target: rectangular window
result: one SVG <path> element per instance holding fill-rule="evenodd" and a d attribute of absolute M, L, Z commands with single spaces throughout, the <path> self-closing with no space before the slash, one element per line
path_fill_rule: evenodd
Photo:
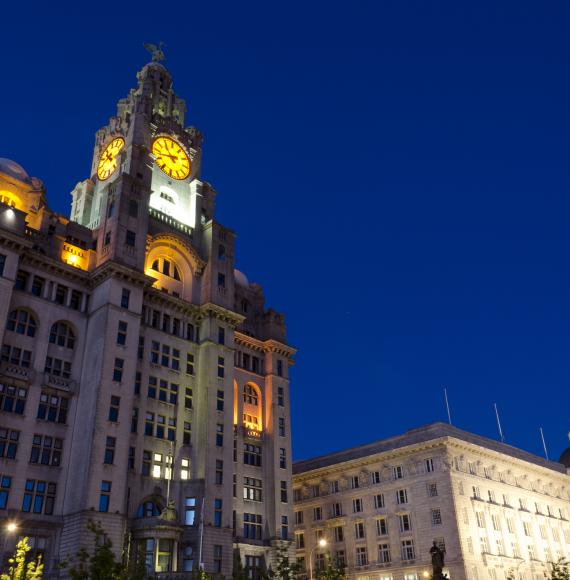
<path fill-rule="evenodd" d="M 256 445 L 250 444 L 244 444 L 244 464 L 252 466 L 262 466 L 262 452 L 261 447 Z"/>
<path fill-rule="evenodd" d="M 284 448 L 280 448 L 279 453 L 279 460 L 280 468 L 282 469 L 286 469 L 287 465 L 286 454 L 286 449 Z"/>
<path fill-rule="evenodd" d="M 415 552 L 414 543 L 412 539 L 408 539 L 401 542 L 401 552 L 402 560 L 407 561 L 405 560 L 410 560 L 415 559 Z"/>
<path fill-rule="evenodd" d="M 277 375 L 281 377 L 282 375 L 283 377 L 283 365 L 282 360 L 278 359 L 277 362 Z"/>
<path fill-rule="evenodd" d="M 130 230 L 127 230 L 126 233 L 125 242 L 127 246 L 134 247 L 136 242 L 136 233 Z"/>
<path fill-rule="evenodd" d="M 287 482 L 285 481 L 281 481 L 280 490 L 280 498 L 282 503 L 288 503 L 288 499 Z"/>
<path fill-rule="evenodd" d="M 477 511 L 479 512 L 476 512 L 476 516 L 477 524 L 479 528 L 485 528 L 485 521 L 484 514 L 485 513 Z"/>
<path fill-rule="evenodd" d="M 244 538 L 256 540 L 262 540 L 262 516 L 259 514 L 243 513 L 243 532 Z"/>
<path fill-rule="evenodd" d="M 26 388 L 19 388 L 15 386 L 2 383 L 0 383 L 0 411 L 14 413 L 20 415 L 24 414 L 25 405 L 28 392 Z"/>
<path fill-rule="evenodd" d="M 7 257 L 3 254 L 0 254 L 0 276 L 3 276 L 6 262 Z"/>
<path fill-rule="evenodd" d="M 359 566 L 364 566 L 368 564 L 367 553 L 367 548 L 365 547 L 357 547 L 356 550 L 356 565 Z"/>
<path fill-rule="evenodd" d="M 442 525 L 442 522 L 441 511 L 439 508 L 435 508 L 431 510 L 431 514 L 432 526 L 437 526 Z"/>
<path fill-rule="evenodd" d="M 333 537 L 335 542 L 343 542 L 344 540 L 344 530 L 343 526 L 335 526 L 333 529 Z"/>
<path fill-rule="evenodd" d="M 225 344 L 225 331 L 224 327 L 219 327 L 218 330 L 218 344 Z"/>
<path fill-rule="evenodd" d="M 223 442 L 224 426 L 223 424 L 217 424 L 216 427 L 216 446 L 220 447 L 223 446 Z"/>
<path fill-rule="evenodd" d="M 329 482 L 329 489 L 331 494 L 339 493 L 340 489 L 339 482 L 338 480 L 334 480 Z"/>
<path fill-rule="evenodd" d="M 56 484 L 48 482 L 36 480 L 26 480 L 22 506 L 22 511 L 28 513 L 32 512 L 38 514 L 43 513 L 47 515 L 53 515 L 56 492 Z"/>
<path fill-rule="evenodd" d="M 380 484 L 381 482 L 381 476 L 379 471 L 376 471 L 372 473 L 372 483 L 375 484 Z"/>
<path fill-rule="evenodd" d="M 55 297 L 55 301 L 56 303 L 61 305 L 65 305 L 67 297 L 68 289 L 67 287 L 59 284 L 57 284 Z"/>
<path fill-rule="evenodd" d="M 102 481 L 101 484 L 100 489 L 99 508 L 99 512 L 103 512 L 105 513 L 109 511 L 109 506 L 111 489 L 112 483 L 109 481 Z"/>
<path fill-rule="evenodd" d="M 180 476 L 181 480 L 186 480 L 190 479 L 190 460 L 187 458 L 182 458 L 181 461 L 181 467 Z"/>
<path fill-rule="evenodd" d="M 397 490 L 396 494 L 397 504 L 404 504 L 408 502 L 407 490 L 405 489 L 400 489 L 402 490 Z"/>
<path fill-rule="evenodd" d="M 217 390 L 217 392 L 216 407 L 217 411 L 224 411 L 224 391 L 222 390 Z"/>
<path fill-rule="evenodd" d="M 130 290 L 123 287 L 121 297 L 121 302 L 120 304 L 121 308 L 127 309 L 129 308 L 130 294 Z"/>
<path fill-rule="evenodd" d="M 285 403 L 284 402 L 284 388 L 282 387 L 278 387 L 277 392 L 278 396 L 277 398 L 278 402 L 278 406 L 283 407 L 284 407 Z"/>
<path fill-rule="evenodd" d="M 7 504 L 8 502 L 12 479 L 11 476 L 4 475 L 0 475 L 0 510 L 3 510 L 7 508 Z"/>
<path fill-rule="evenodd" d="M 425 466 L 426 472 L 430 473 L 434 471 L 434 462 L 433 458 L 429 458 L 425 460 Z"/>
<path fill-rule="evenodd" d="M 213 555 L 214 573 L 221 573 L 222 569 L 222 559 L 223 547 L 220 545 L 214 545 Z"/>
<path fill-rule="evenodd" d="M 64 361 L 64 360 L 47 356 L 46 358 L 44 372 L 53 376 L 61 377 L 65 379 L 69 379 L 71 375 L 71 363 L 68 361 Z"/>
<path fill-rule="evenodd" d="M 355 498 L 357 499 L 353 499 L 353 513 L 358 513 L 363 511 L 363 503 L 361 498 Z"/>
<path fill-rule="evenodd" d="M 427 493 L 428 497 L 434 497 L 438 496 L 437 483 L 428 483 L 427 486 Z"/>
<path fill-rule="evenodd" d="M 61 464 L 61 456 L 63 443 L 62 439 L 40 434 L 34 434 L 32 441 L 32 445 L 29 463 L 36 464 L 58 466 Z"/>
<path fill-rule="evenodd" d="M 322 508 L 319 506 L 313 508 L 313 519 L 314 521 L 318 521 L 322 520 Z"/>
<path fill-rule="evenodd" d="M 42 392 L 40 396 L 40 400 L 37 414 L 37 418 L 43 420 L 56 423 L 65 424 L 67 419 L 68 404 L 69 400 L 65 397 L 63 397 L 52 395 L 46 392 Z"/>
<path fill-rule="evenodd" d="M 285 426 L 285 419 L 282 417 L 281 416 L 278 420 L 278 432 L 279 436 L 285 437 L 286 433 Z"/>
<path fill-rule="evenodd" d="M 7 362 L 11 364 L 25 368 L 30 368 L 31 364 L 31 351 L 25 350 L 18 347 L 14 347 L 6 344 L 2 345 L 2 349 L 0 357 L 2 361 Z"/>
<path fill-rule="evenodd" d="M 285 541 L 289 539 L 288 536 L 289 536 L 288 521 L 288 516 L 281 516 L 281 540 Z"/>
<path fill-rule="evenodd" d="M 399 523 L 400 531 L 401 533 L 405 533 L 411 531 L 412 528 L 410 515 L 408 514 L 400 514 L 399 517 Z"/>
<path fill-rule="evenodd" d="M 403 478 L 403 467 L 401 466 L 397 466 L 393 467 L 393 476 L 394 480 L 404 479 Z"/>
<path fill-rule="evenodd" d="M 218 357 L 217 361 L 217 376 L 220 378 L 224 378 L 225 372 L 224 363 L 225 365 L 224 357 Z"/>
<path fill-rule="evenodd" d="M 123 321 L 119 321 L 118 324 L 117 338 L 116 340 L 117 344 L 122 346 L 126 345 L 127 333 L 128 324 L 127 323 Z"/>
<path fill-rule="evenodd" d="M 354 526 L 355 532 L 355 538 L 357 539 L 361 539 L 365 538 L 365 530 L 364 523 L 362 522 L 355 522 Z"/>
<path fill-rule="evenodd" d="M 391 561 L 390 545 L 385 543 L 383 544 L 379 544 L 378 547 L 378 561 L 381 563 L 390 563 Z"/>
<path fill-rule="evenodd" d="M 184 522 L 186 526 L 191 526 L 195 525 L 196 507 L 196 497 L 185 497 L 185 511 Z"/>
<path fill-rule="evenodd" d="M 131 412 L 131 433 L 137 433 L 138 429 L 138 408 L 133 408 Z"/>
<path fill-rule="evenodd" d="M 71 309 L 78 310 L 81 308 L 82 293 L 80 292 L 72 289 L 71 293 L 71 297 L 69 305 Z"/>
<path fill-rule="evenodd" d="M 295 540 L 296 548 L 299 549 L 305 549 L 304 534 L 303 532 L 298 532 L 296 533 L 295 534 Z"/>
<path fill-rule="evenodd" d="M 17 453 L 20 431 L 0 427 L 0 458 L 11 459 L 15 459 Z"/>
<path fill-rule="evenodd" d="M 135 447 L 129 447 L 128 464 L 128 469 L 133 470 L 135 469 Z"/>
<path fill-rule="evenodd" d="M 122 382 L 124 362 L 124 360 L 120 358 L 115 358 L 114 363 L 113 376 L 112 380 L 115 382 Z"/>
<path fill-rule="evenodd" d="M 31 293 L 36 296 L 38 297 L 42 297 L 44 288 L 45 286 L 45 279 L 39 276 L 34 276 L 32 283 L 31 289 Z"/>
<path fill-rule="evenodd" d="M 223 460 L 216 460 L 215 471 L 215 482 L 218 486 L 219 485 L 223 484 Z"/>
<path fill-rule="evenodd" d="M 194 355 L 191 353 L 187 353 L 186 374 L 190 375 L 194 375 Z"/>
<path fill-rule="evenodd" d="M 183 427 L 183 444 L 186 445 L 190 445 L 191 443 L 191 423 L 189 422 L 184 422 Z"/>
<path fill-rule="evenodd" d="M 108 416 L 108 420 L 114 422 L 118 422 L 119 415 L 120 401 L 120 397 L 116 396 L 111 396 L 109 411 Z"/>
<path fill-rule="evenodd" d="M 304 512 L 302 511 L 295 511 L 295 524 L 298 525 L 302 525 L 304 522 Z"/>
<path fill-rule="evenodd" d="M 114 458 L 116 443 L 116 438 L 107 436 L 106 439 L 106 443 L 104 455 L 104 464 L 114 464 Z"/>
<path fill-rule="evenodd" d="M 222 273 L 218 273 L 218 286 L 222 288 L 225 288 L 225 275 Z"/>
<path fill-rule="evenodd" d="M 243 488 L 243 497 L 245 500 L 261 502 L 262 500 L 262 481 L 259 479 L 248 477 L 244 477 L 243 480 L 244 481 Z M 296 512 L 299 513 L 302 515 L 302 512 Z"/>
<path fill-rule="evenodd" d="M 376 494 L 374 497 L 374 503 L 375 509 L 380 509 L 385 507 L 385 500 L 384 495 L 385 494 L 381 493 L 380 494 Z"/>
<path fill-rule="evenodd" d="M 377 535 L 382 536 L 387 535 L 388 533 L 388 529 L 387 518 L 380 518 L 376 520 L 377 534 Z"/>

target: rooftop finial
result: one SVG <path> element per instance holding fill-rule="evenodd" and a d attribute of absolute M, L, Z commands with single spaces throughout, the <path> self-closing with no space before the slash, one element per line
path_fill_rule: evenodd
<path fill-rule="evenodd" d="M 163 42 L 159 42 L 158 46 L 154 44 L 148 43 L 144 43 L 144 48 L 150 52 L 152 56 L 152 62 L 159 62 L 165 59 L 165 54 L 161 47 L 165 46 Z"/>

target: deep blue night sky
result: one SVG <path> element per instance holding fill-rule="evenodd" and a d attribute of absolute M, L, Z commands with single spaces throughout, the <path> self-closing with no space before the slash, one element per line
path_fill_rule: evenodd
<path fill-rule="evenodd" d="M 567 446 L 570 370 L 570 170 L 570 5 L 566 2 L 411 2 L 405 0 L 339 3 L 323 1 L 303 3 L 212 2 L 77 4 L 11 3 L 3 8 L 0 156 L 12 158 L 45 181 L 51 206 L 67 215 L 73 186 L 88 176 L 95 132 L 115 113 L 115 102 L 135 86 L 135 74 L 149 59 L 141 43 L 166 41 L 167 66 L 174 76 L 175 90 L 189 102 L 187 121 L 205 133 L 204 177 L 218 189 L 217 219 L 238 232 L 238 267 L 265 288 L 268 304 L 287 314 L 290 342 L 299 348 L 292 384 L 294 456 L 300 459 L 384 437 L 446 417 L 441 385 L 447 386 L 455 425 L 496 439 L 493 402 L 499 405 L 507 443 L 541 454 L 539 427 L 543 425 L 551 457 Z"/>

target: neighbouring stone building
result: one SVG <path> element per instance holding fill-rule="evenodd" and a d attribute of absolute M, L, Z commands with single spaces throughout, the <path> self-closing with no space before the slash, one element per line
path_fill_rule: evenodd
<path fill-rule="evenodd" d="M 564 466 L 501 443 L 463 431 L 447 424 L 435 423 L 398 436 L 313 459 L 297 462 L 293 465 L 293 486 L 297 556 L 308 571 L 310 558 L 315 569 L 324 566 L 328 558 L 345 566 L 350 580 L 420 580 L 431 575 L 430 547 L 436 542 L 445 552 L 445 569 L 452 580 L 504 580 L 509 570 L 520 580 L 543 580 L 548 562 L 570 557 L 570 479 Z M 317 545 L 322 537 L 327 543 L 324 548 Z"/>
<path fill-rule="evenodd" d="M 284 316 L 266 307 L 262 289 L 234 267 L 235 232 L 214 221 L 215 189 L 200 177 L 202 134 L 184 124 L 185 104 L 173 91 L 171 75 L 157 57 L 137 74 L 138 85 L 118 103 L 117 114 L 97 133 L 90 176 L 74 188 L 70 220 L 49 209 L 41 180 L 32 177 L 15 161 L 0 159 L 0 522 L 3 528 L 3 555 L 12 551 L 18 536 L 30 535 L 34 550 L 44 553 L 48 573 L 57 575 L 57 562 L 93 542 L 86 526 L 89 520 L 100 521 L 118 553 L 126 547 L 133 562 L 137 553 L 145 559 L 149 573 L 189 572 L 202 562 L 206 571 L 230 576 L 236 551 L 252 577 L 275 557 L 276 545 L 287 545 L 292 522 L 289 375 L 294 349 L 287 345 Z M 18 525 L 14 534 L 4 533 L 8 521 Z"/>

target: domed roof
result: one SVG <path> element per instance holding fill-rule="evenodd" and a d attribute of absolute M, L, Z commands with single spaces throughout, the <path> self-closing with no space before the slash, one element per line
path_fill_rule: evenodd
<path fill-rule="evenodd" d="M 30 177 L 23 167 L 14 161 L 6 158 L 0 158 L 0 173 L 4 173 L 12 177 L 24 182 L 30 182 Z"/>
<path fill-rule="evenodd" d="M 559 461 L 559 463 L 563 464 L 565 467 L 570 468 L 570 448 L 567 448 L 561 455 Z"/>
<path fill-rule="evenodd" d="M 235 283 L 239 286 L 246 288 L 249 288 L 249 282 L 245 274 L 237 269 L 234 269 L 234 275 Z"/>

